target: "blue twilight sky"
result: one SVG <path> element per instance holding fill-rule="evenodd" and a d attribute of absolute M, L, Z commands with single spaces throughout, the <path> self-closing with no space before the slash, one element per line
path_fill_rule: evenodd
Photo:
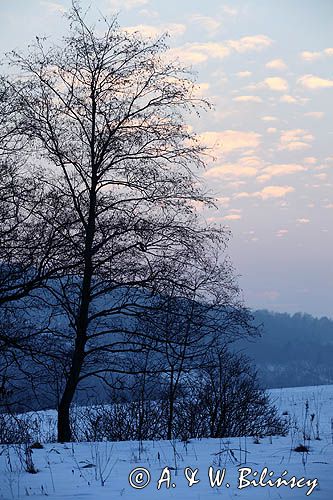
<path fill-rule="evenodd" d="M 200 135 L 202 141 L 213 148 L 216 161 L 207 165 L 205 180 L 218 199 L 218 209 L 209 214 L 210 219 L 230 225 L 233 235 L 230 252 L 239 274 L 246 302 L 251 307 L 292 312 L 300 311 L 333 317 L 332 217 L 333 213 L 333 36 L 333 0 L 231 0 L 227 3 L 215 0 L 167 0 L 83 0 L 82 6 L 92 5 L 90 17 L 98 16 L 98 10 L 108 15 L 118 11 L 122 27 L 141 31 L 152 38 L 167 30 L 170 34 L 171 54 L 193 67 L 197 74 L 198 94 L 209 98 L 216 108 L 191 124 Z M 0 0 L 0 49 L 2 53 L 13 48 L 24 49 L 36 34 L 60 37 L 66 25 L 61 13 L 70 7 L 70 0 Z"/>

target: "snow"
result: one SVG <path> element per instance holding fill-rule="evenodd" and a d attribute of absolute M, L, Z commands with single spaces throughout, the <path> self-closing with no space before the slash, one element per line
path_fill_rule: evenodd
<path fill-rule="evenodd" d="M 51 443 L 45 444 L 43 449 L 34 449 L 32 459 L 38 471 L 35 475 L 25 472 L 20 462 L 19 448 L 2 446 L 0 450 L 0 498 L 6 500 L 30 497 L 40 499 L 46 496 L 55 500 L 143 499 L 154 500 L 168 498 L 184 500 L 191 499 L 237 498 L 246 500 L 269 499 L 306 499 L 331 500 L 333 496 L 333 439 L 331 425 L 333 414 L 333 386 L 275 389 L 270 391 L 272 399 L 291 424 L 288 436 L 259 438 L 259 444 L 251 437 L 243 438 L 190 440 L 189 443 L 163 441 L 147 442 L 116 442 L 60 444 Z M 257 476 L 247 476 L 247 479 L 257 481 L 264 467 L 275 474 L 263 480 L 264 484 L 270 478 L 273 482 L 286 470 L 285 479 L 303 480 L 298 487 L 280 486 L 249 486 L 239 489 L 240 467 L 245 472 L 245 466 L 259 472 Z M 150 485 L 142 489 L 136 489 L 130 486 L 128 479 L 131 470 L 144 467 L 151 475 Z M 210 487 L 208 473 L 209 467 L 225 470 L 226 476 L 221 487 Z M 165 467 L 169 467 L 171 478 L 169 489 L 165 480 L 157 490 L 157 484 Z M 303 442 L 304 432 L 310 449 L 309 454 L 292 451 L 295 447 Z M 191 478 L 191 469 L 199 469 L 194 478 L 201 481 L 189 487 L 184 472 Z M 164 477 L 168 478 L 168 472 L 164 470 Z M 54 419 L 51 412 L 47 419 Z M 315 487 L 314 479 L 320 484 Z"/>

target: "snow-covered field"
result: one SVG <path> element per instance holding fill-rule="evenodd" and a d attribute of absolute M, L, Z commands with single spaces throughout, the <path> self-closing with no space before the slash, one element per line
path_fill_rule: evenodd
<path fill-rule="evenodd" d="M 33 462 L 38 472 L 34 474 L 26 473 L 20 461 L 21 454 L 16 447 L 0 447 L 0 498 L 8 500 L 30 497 L 39 498 L 48 497 L 59 500 L 139 499 L 155 499 L 172 498 L 181 500 L 218 498 L 259 499 L 299 499 L 309 497 L 320 500 L 331 500 L 333 496 L 333 432 L 332 428 L 333 410 L 333 386 L 292 388 L 270 391 L 273 399 L 281 412 L 291 425 L 288 437 L 271 437 L 256 440 L 251 437 L 244 438 L 192 440 L 188 443 L 162 441 L 138 443 L 128 442 L 77 443 L 72 445 L 44 444 L 43 449 L 33 449 Z M 211 485 L 217 472 L 225 475 L 221 486 Z M 293 451 L 295 447 L 303 443 L 310 447 L 308 453 Z M 132 472 L 132 483 L 142 487 L 148 481 L 147 487 L 139 489 L 130 485 L 129 476 Z M 278 487 L 276 482 L 281 476 L 287 484 Z M 272 482 L 272 486 L 267 485 L 269 478 Z M 260 476 L 262 485 L 258 486 Z"/>

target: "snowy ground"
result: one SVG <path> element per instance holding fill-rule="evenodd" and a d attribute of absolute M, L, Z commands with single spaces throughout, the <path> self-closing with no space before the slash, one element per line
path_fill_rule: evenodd
<path fill-rule="evenodd" d="M 36 498 L 48 497 L 59 500 L 140 499 L 154 500 L 172 498 L 181 500 L 218 498 L 259 499 L 304 499 L 308 497 L 320 500 L 331 500 L 333 496 L 333 439 L 331 425 L 333 414 L 333 385 L 319 387 L 291 388 L 271 391 L 272 398 L 286 419 L 291 422 L 291 429 L 288 436 L 259 439 L 259 444 L 251 437 L 245 438 L 192 440 L 186 444 L 179 442 L 144 442 L 141 447 L 138 442 L 107 443 L 80 443 L 71 445 L 45 444 L 43 449 L 33 450 L 33 462 L 38 471 L 35 475 L 24 472 L 20 459 L 21 454 L 14 448 L 0 447 L 0 498 L 6 500 L 24 498 L 28 496 Z M 273 474 L 262 480 L 265 485 L 270 478 L 274 483 L 286 470 L 283 479 L 297 481 L 299 487 L 281 486 L 250 486 L 247 481 L 254 480 L 256 485 L 265 466 Z M 149 470 L 150 482 L 145 488 L 137 489 L 129 485 L 129 474 L 136 468 Z M 221 487 L 211 486 L 208 473 L 210 466 L 226 473 Z M 303 442 L 304 434 L 309 438 L 306 442 L 310 449 L 309 453 L 294 452 L 294 448 Z M 133 480 L 146 482 L 145 471 L 132 473 Z M 201 481 L 189 487 L 190 478 Z M 158 490 L 158 479 L 165 479 Z M 246 476 L 247 468 L 252 469 L 252 473 Z"/>

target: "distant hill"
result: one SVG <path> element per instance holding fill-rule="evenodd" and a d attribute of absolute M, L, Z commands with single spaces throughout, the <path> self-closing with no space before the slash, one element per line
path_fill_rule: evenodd
<path fill-rule="evenodd" d="M 307 314 L 298 313 L 293 315 L 285 313 L 277 313 L 264 310 L 254 311 L 255 323 L 262 326 L 262 334 L 260 338 L 250 341 L 240 341 L 236 343 L 235 348 L 244 352 L 253 359 L 257 367 L 259 376 L 264 386 L 268 388 L 329 384 L 333 383 L 333 321 L 325 317 L 319 319 Z"/>
<path fill-rule="evenodd" d="M 318 319 L 306 314 L 298 314 L 277 313 L 264 310 L 253 311 L 254 324 L 260 326 L 261 336 L 250 340 L 240 340 L 231 345 L 236 352 L 242 352 L 252 359 L 257 369 L 259 379 L 263 388 L 276 388 L 333 384 L 333 321 L 325 317 Z M 43 381 L 36 392 L 31 389 L 29 378 L 22 377 L 22 372 L 12 377 L 14 389 L 13 398 L 16 403 L 15 408 L 20 411 L 56 408 L 58 384 L 54 384 L 54 376 L 43 369 L 43 365 L 30 365 L 31 360 L 27 357 L 24 361 L 25 372 L 33 371 L 38 368 L 40 374 L 39 380 Z M 96 402 L 110 400 L 110 390 L 99 381 L 92 379 L 81 384 L 82 391 L 78 393 L 76 401 L 84 405 L 88 400 Z M 47 314 L 47 310 L 38 309 L 38 319 L 42 324 Z M 56 318 L 58 328 L 65 328 L 65 324 L 60 317 Z M 30 316 L 35 320 L 34 312 L 30 312 Z M 16 365 L 11 369 L 16 371 Z"/>

